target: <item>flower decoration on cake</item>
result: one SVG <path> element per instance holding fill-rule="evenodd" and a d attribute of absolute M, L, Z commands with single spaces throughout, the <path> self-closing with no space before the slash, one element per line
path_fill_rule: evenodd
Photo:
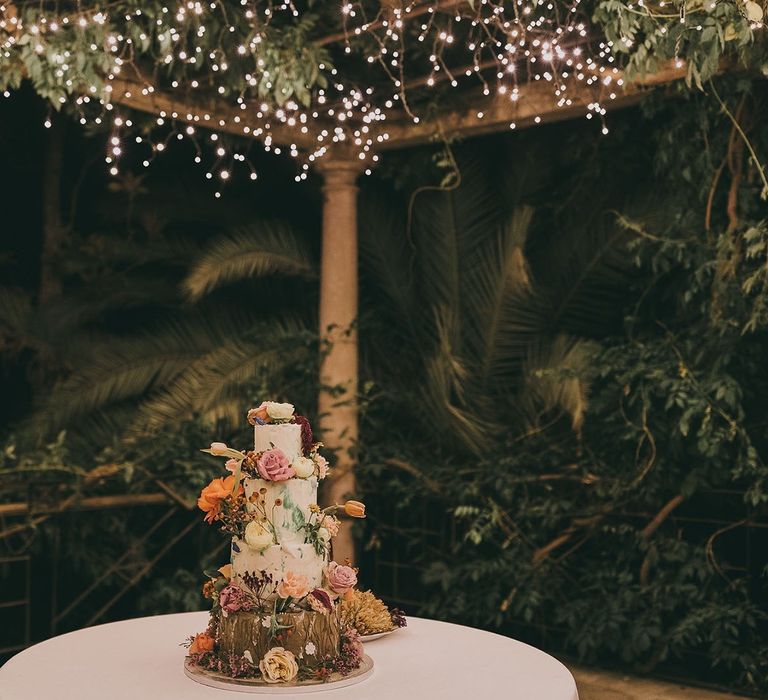
<path fill-rule="evenodd" d="M 339 595 L 343 595 L 357 584 L 357 573 L 355 569 L 349 566 L 341 565 L 334 561 L 328 564 L 325 571 L 325 575 L 329 588 L 335 593 Z"/>
<path fill-rule="evenodd" d="M 242 590 L 234 584 L 229 584 L 219 593 L 219 605 L 223 612 L 226 614 L 242 611 L 250 611 L 253 606 L 253 600 Z"/>
<path fill-rule="evenodd" d="M 274 543 L 274 534 L 269 528 L 266 522 L 257 520 L 253 520 L 245 526 L 244 537 L 245 541 L 248 546 L 256 550 L 262 550 Z"/>
<path fill-rule="evenodd" d="M 264 452 L 257 458 L 257 470 L 262 479 L 269 481 L 281 481 L 289 479 L 297 475 L 285 454 L 280 449 L 272 449 Z"/>
<path fill-rule="evenodd" d="M 192 654 L 199 654 L 213 651 L 215 642 L 214 638 L 205 632 L 195 635 L 195 636 L 189 648 L 189 652 Z"/>
<path fill-rule="evenodd" d="M 308 604 L 313 610 L 322 614 L 327 614 L 333 611 L 334 607 L 333 597 L 326 589 L 318 588 L 310 592 L 310 593 L 307 597 Z"/>
<path fill-rule="evenodd" d="M 328 463 L 321 453 L 323 444 L 315 441 L 309 419 L 296 413 L 293 404 L 265 401 L 246 413 L 254 432 L 253 449 L 237 450 L 218 440 L 202 451 L 223 460 L 223 474 L 203 488 L 197 501 L 207 523 L 214 524 L 231 539 L 231 562 L 207 573 L 202 595 L 213 603 L 208 631 L 188 639 L 190 662 L 203 670 L 260 683 L 277 684 L 330 679 L 353 672 L 363 658 L 356 632 L 340 625 L 340 602 L 357 584 L 357 569 L 332 560 L 333 538 L 339 534 L 343 518 L 365 518 L 365 505 L 356 499 L 320 507 L 317 503 L 318 482 L 329 475 Z"/>
<path fill-rule="evenodd" d="M 259 663 L 259 668 L 265 681 L 269 683 L 275 683 L 292 681 L 298 674 L 298 665 L 295 657 L 292 652 L 281 647 L 274 647 L 266 653 Z"/>
<path fill-rule="evenodd" d="M 218 478 L 211 481 L 202 491 L 197 503 L 198 507 L 206 513 L 204 518 L 206 522 L 211 523 L 218 518 L 222 507 L 222 501 L 231 497 L 235 488 L 235 477 L 232 476 L 224 478 Z M 238 487 L 241 493 L 243 487 Z"/>
<path fill-rule="evenodd" d="M 284 598 L 289 598 L 300 599 L 305 597 L 309 592 L 309 582 L 306 576 L 296 574 L 291 571 L 287 571 L 283 579 L 278 586 L 276 590 L 279 597 Z"/>

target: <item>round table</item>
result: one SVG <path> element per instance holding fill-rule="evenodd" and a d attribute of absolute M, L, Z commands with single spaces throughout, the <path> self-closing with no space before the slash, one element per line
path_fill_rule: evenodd
<path fill-rule="evenodd" d="M 12 657 L 0 670 L 0 700 L 149 700 L 202 700 L 246 698 L 244 693 L 213 689 L 199 684 L 184 676 L 183 661 L 186 651 L 179 643 L 207 626 L 208 612 L 195 612 L 134 619 L 87 628 L 47 640 Z M 390 700 L 400 698 L 474 700 L 482 698 L 503 698 L 511 700 L 579 700 L 572 674 L 559 662 L 536 648 L 506 637 L 463 626 L 417 618 L 408 618 L 408 627 L 364 645 L 375 663 L 373 675 L 358 685 L 309 694 L 280 694 L 283 699 L 333 696 L 333 700 Z"/>

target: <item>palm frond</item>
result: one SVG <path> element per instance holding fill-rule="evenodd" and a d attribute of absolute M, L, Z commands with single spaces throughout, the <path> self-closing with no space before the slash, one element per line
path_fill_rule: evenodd
<path fill-rule="evenodd" d="M 533 214 L 533 208 L 522 206 L 513 210 L 494 239 L 490 239 L 486 245 L 478 248 L 475 255 L 467 261 L 468 270 L 463 288 L 463 296 L 468 310 L 465 323 L 468 329 L 467 342 L 476 358 L 484 390 L 498 352 L 498 338 L 503 333 L 509 334 L 516 331 L 509 328 L 510 322 L 521 317 L 509 313 L 515 306 L 509 303 L 522 299 L 532 291 L 531 273 L 524 253 L 525 244 Z M 527 335 L 522 345 L 527 344 Z"/>
<path fill-rule="evenodd" d="M 137 433 L 158 430 L 175 421 L 197 415 L 210 424 L 223 420 L 233 425 L 242 419 L 243 401 L 243 389 L 262 373 L 269 372 L 276 375 L 299 360 L 306 351 L 305 345 L 296 341 L 299 336 L 309 332 L 301 320 L 289 318 L 250 329 L 246 336 L 238 335 L 223 338 L 218 345 L 186 366 L 172 381 L 142 403 L 131 431 Z"/>
<path fill-rule="evenodd" d="M 316 276 L 316 266 L 309 254 L 306 246 L 287 225 L 276 223 L 265 223 L 255 226 L 238 228 L 214 241 L 193 265 L 182 286 L 189 300 L 196 301 L 213 290 L 225 284 L 258 276 L 277 274 L 310 278 Z"/>
<path fill-rule="evenodd" d="M 588 383 L 585 377 L 586 371 L 600 347 L 596 342 L 577 339 L 561 334 L 549 340 L 545 338 L 530 347 L 523 371 L 524 385 L 517 401 L 517 406 L 531 427 L 537 427 L 542 416 L 556 412 L 569 416 L 572 428 L 576 433 L 581 430 L 588 407 Z"/>
<path fill-rule="evenodd" d="M 440 342 L 434 353 L 425 360 L 425 373 L 417 388 L 423 396 L 424 405 L 431 406 L 429 419 L 439 432 L 453 436 L 455 440 L 471 451 L 478 454 L 486 444 L 492 427 L 468 400 L 467 387 L 471 379 L 470 369 L 458 355 L 451 343 L 457 332 L 449 326 L 454 323 L 456 316 L 451 309 L 440 307 L 435 312 L 436 316 L 435 323 Z"/>
<path fill-rule="evenodd" d="M 500 202 L 496 191 L 489 182 L 483 170 L 477 161 L 470 161 L 461 167 L 462 179 L 461 184 L 457 189 L 425 193 L 417 197 L 414 207 L 413 239 L 418 252 L 417 289 L 420 298 L 425 301 L 424 308 L 427 322 L 432 323 L 432 309 L 445 304 L 460 314 L 464 306 L 462 292 L 463 263 L 497 231 L 501 211 Z M 427 329 L 434 327 L 426 324 Z"/>
<path fill-rule="evenodd" d="M 49 434 L 91 413 L 102 410 L 113 404 L 138 398 L 170 381 L 199 357 L 218 345 L 227 334 L 236 335 L 242 323 L 223 314 L 212 320 L 201 319 L 166 322 L 161 330 L 130 338 L 108 337 L 92 344 L 82 355 L 75 371 L 57 384 L 37 408 L 26 427 L 40 435 Z"/>

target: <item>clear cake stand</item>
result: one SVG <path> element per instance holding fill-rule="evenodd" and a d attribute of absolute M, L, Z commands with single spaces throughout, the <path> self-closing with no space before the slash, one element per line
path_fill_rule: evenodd
<path fill-rule="evenodd" d="M 339 674 L 333 674 L 326 680 L 317 680 L 295 681 L 288 683 L 271 684 L 259 679 L 249 679 L 231 678 L 222 674 L 202 669 L 194 664 L 189 657 L 185 658 L 184 667 L 185 674 L 194 681 L 210 687 L 225 690 L 248 693 L 275 694 L 291 694 L 321 692 L 346 687 L 362 682 L 371 676 L 373 672 L 373 660 L 365 654 L 360 667 L 346 676 Z"/>

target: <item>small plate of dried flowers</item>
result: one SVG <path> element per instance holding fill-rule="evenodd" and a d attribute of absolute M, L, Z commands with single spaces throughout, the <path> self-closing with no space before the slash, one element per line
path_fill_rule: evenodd
<path fill-rule="evenodd" d="M 375 640 L 392 633 L 407 625 L 405 615 L 397 608 L 390 609 L 370 591 L 363 591 L 353 590 L 343 598 L 341 605 L 341 620 L 344 625 L 356 628 L 363 642 Z"/>

